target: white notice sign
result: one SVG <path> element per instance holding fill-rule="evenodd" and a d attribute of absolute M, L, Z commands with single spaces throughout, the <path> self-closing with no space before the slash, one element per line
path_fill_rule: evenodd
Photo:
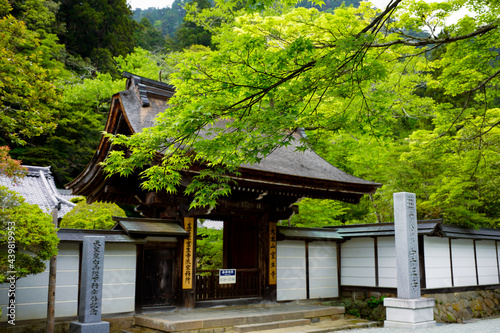
<path fill-rule="evenodd" d="M 236 269 L 220 269 L 219 272 L 219 284 L 235 284 L 236 282 Z"/>

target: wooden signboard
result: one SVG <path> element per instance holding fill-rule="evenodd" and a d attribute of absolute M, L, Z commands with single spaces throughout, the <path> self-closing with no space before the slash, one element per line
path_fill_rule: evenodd
<path fill-rule="evenodd" d="M 270 221 L 269 226 L 269 285 L 276 285 L 277 277 L 277 247 L 276 234 L 277 230 L 276 227 L 276 223 Z"/>
<path fill-rule="evenodd" d="M 184 239 L 183 256 L 183 264 L 182 287 L 184 289 L 192 289 L 193 283 L 193 279 L 194 249 L 194 245 L 195 240 L 194 235 L 194 218 L 184 218 L 184 228 L 188 233 L 188 237 Z"/>

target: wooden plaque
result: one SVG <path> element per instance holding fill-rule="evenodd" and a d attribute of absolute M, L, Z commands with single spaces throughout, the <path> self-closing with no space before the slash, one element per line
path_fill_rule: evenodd
<path fill-rule="evenodd" d="M 182 289 L 192 289 L 193 283 L 193 279 L 194 251 L 194 242 L 196 241 L 194 235 L 194 218 L 184 218 L 184 228 L 188 233 L 188 237 L 184 240 L 183 253 L 183 257 Z"/>
<path fill-rule="evenodd" d="M 277 243 L 276 238 L 277 234 L 276 223 L 271 221 L 269 224 L 269 285 L 276 285 L 277 277 Z"/>

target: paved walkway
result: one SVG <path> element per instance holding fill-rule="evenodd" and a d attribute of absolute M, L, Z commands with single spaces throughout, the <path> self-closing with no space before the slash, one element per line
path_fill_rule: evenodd
<path fill-rule="evenodd" d="M 437 324 L 434 328 L 411 330 L 397 329 L 377 328 L 359 329 L 354 331 L 361 333 L 406 333 L 410 332 L 421 333 L 495 333 L 500 332 L 500 318 L 495 318 L 491 319 L 474 320 L 463 324 Z M 354 330 L 344 330 L 340 331 L 336 331 L 336 333 L 342 332 L 347 333 L 347 332 L 352 333 Z"/>
<path fill-rule="evenodd" d="M 352 333 L 356 332 L 363 333 L 408 333 L 412 332 L 419 333 L 500 333 L 500 318 L 486 319 L 474 319 L 464 324 L 437 324 L 434 328 L 413 330 L 397 329 L 375 328 L 377 323 L 346 316 L 349 318 L 331 321 L 321 321 L 308 325 L 274 329 L 260 330 L 259 333 L 320 333 L 337 332 Z M 175 326 L 180 323 L 192 325 L 199 320 L 219 321 L 223 322 L 231 318 L 236 319 L 246 318 L 247 321 L 251 318 L 263 317 L 268 315 L 277 316 L 284 312 L 308 311 L 314 311 L 320 308 L 325 309 L 329 307 L 319 307 L 311 304 L 294 304 L 280 305 L 275 304 L 271 305 L 264 305 L 199 309 L 195 311 L 177 311 L 162 313 L 154 313 L 141 316 L 136 316 L 136 320 L 142 317 L 147 317 L 157 322 L 163 322 Z M 136 332 L 134 329 L 129 332 Z M 257 318 L 256 322 L 261 322 Z M 152 332 L 144 330 L 143 332 Z M 226 331 L 229 333 L 234 331 Z M 189 327 L 192 329 L 196 327 Z"/>

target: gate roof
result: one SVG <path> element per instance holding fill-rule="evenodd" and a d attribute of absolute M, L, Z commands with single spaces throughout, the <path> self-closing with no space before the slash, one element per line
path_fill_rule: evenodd
<path fill-rule="evenodd" d="M 374 193 L 381 184 L 359 178 L 344 172 L 329 163 L 311 150 L 300 152 L 296 150 L 298 141 L 290 146 L 278 148 L 258 164 L 242 165 L 239 171 L 240 175 L 233 177 L 238 184 L 232 188 L 233 192 L 254 193 L 256 197 L 268 196 L 267 200 L 273 200 L 280 197 L 291 197 L 297 199 L 305 197 L 340 200 L 356 204 L 364 194 Z M 131 135 L 154 125 L 154 118 L 168 107 L 168 101 L 175 93 L 174 87 L 167 84 L 124 72 L 124 76 L 128 78 L 125 90 L 114 95 L 105 130 L 109 133 Z M 67 186 L 76 194 L 86 196 L 88 201 L 104 201 L 138 205 L 143 204 L 147 205 L 163 203 L 171 199 L 167 193 L 144 193 L 140 187 L 140 181 L 137 175 L 128 179 L 121 178 L 116 175 L 107 178 L 100 164 L 113 148 L 107 138 L 103 137 L 94 156 L 81 174 Z M 194 169 L 189 169 L 185 174 L 188 180 L 198 172 Z M 293 133 L 298 140 L 300 133 Z"/>

